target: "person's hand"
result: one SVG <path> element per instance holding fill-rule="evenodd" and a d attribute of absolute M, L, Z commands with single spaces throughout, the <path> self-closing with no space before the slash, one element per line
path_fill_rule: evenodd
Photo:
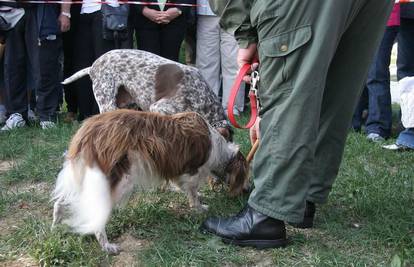
<path fill-rule="evenodd" d="M 257 49 L 257 45 L 256 43 L 252 43 L 246 48 L 239 48 L 237 58 L 237 62 L 240 68 L 244 65 L 247 64 L 252 64 L 251 70 L 247 74 L 243 79 L 246 83 L 250 83 L 251 79 L 250 74 L 251 72 L 256 70 L 258 66 L 258 63 L 252 63 L 256 61 L 257 61 L 258 57 Z"/>
<path fill-rule="evenodd" d="M 166 24 L 170 23 L 173 20 L 182 14 L 181 10 L 180 10 L 177 8 L 171 8 L 167 10 L 162 12 L 162 14 L 161 23 Z"/>
<path fill-rule="evenodd" d="M 256 140 L 260 140 L 260 130 L 259 125 L 260 127 L 260 122 L 261 118 L 259 117 L 258 116 L 253 127 L 249 129 L 250 139 L 251 144 L 253 145 L 256 141 Z"/>
<path fill-rule="evenodd" d="M 144 16 L 155 23 L 160 24 L 162 23 L 164 15 L 163 15 L 161 11 L 159 11 L 146 7 L 144 7 L 142 13 Z"/>
<path fill-rule="evenodd" d="M 60 16 L 58 18 L 59 23 L 60 27 L 60 29 L 62 33 L 65 32 L 69 31 L 70 29 L 71 24 L 70 19 L 69 17 L 62 14 L 60 14 Z"/>

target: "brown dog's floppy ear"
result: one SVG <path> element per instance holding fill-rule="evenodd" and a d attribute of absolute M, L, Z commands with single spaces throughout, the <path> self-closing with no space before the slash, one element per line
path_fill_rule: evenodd
<path fill-rule="evenodd" d="M 227 167 L 227 170 L 226 170 L 229 175 L 228 182 L 230 189 L 230 195 L 233 196 L 237 196 L 242 194 L 244 190 L 246 184 L 248 180 L 248 175 L 249 167 L 247 162 L 245 158 L 242 153 L 239 151 L 235 154 L 235 156 L 232 160 Z"/>

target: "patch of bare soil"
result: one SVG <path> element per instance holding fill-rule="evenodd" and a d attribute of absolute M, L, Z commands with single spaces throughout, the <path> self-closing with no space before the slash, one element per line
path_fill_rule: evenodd
<path fill-rule="evenodd" d="M 139 263 L 139 258 L 136 257 L 140 250 L 142 250 L 149 245 L 150 242 L 147 240 L 143 240 L 137 239 L 130 234 L 126 233 L 119 238 L 116 242 L 120 245 L 122 250 L 120 254 L 114 257 L 113 263 L 110 266 L 117 267 L 143 266 Z"/>
<path fill-rule="evenodd" d="M 46 182 L 39 182 L 35 183 L 20 183 L 10 186 L 9 189 L 10 192 L 19 193 L 26 193 L 31 192 L 38 195 L 42 195 L 42 196 L 46 194 L 49 195 L 51 191 L 51 185 Z"/>
<path fill-rule="evenodd" d="M 14 167 L 16 163 L 13 161 L 1 161 L 0 159 L 0 173 L 2 172 L 6 172 L 10 170 Z"/>
<path fill-rule="evenodd" d="M 250 250 L 246 250 L 246 254 L 248 257 L 250 262 L 254 264 L 251 266 L 260 267 L 266 267 L 275 266 L 272 260 L 272 256 L 271 251 L 267 250 L 252 250 L 248 249 Z"/>
<path fill-rule="evenodd" d="M 4 262 L 0 262 L 0 266 L 3 267 L 31 267 L 40 266 L 34 260 L 27 256 L 23 256 L 23 255 L 14 260 Z"/>

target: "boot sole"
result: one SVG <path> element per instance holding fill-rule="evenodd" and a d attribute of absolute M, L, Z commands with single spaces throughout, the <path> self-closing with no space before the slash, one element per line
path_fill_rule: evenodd
<path fill-rule="evenodd" d="M 289 244 L 287 239 L 267 240 L 236 240 L 232 239 L 222 238 L 222 241 L 227 244 L 231 244 L 246 247 L 246 246 L 250 247 L 254 247 L 258 249 L 275 248 L 280 248 L 284 247 Z"/>

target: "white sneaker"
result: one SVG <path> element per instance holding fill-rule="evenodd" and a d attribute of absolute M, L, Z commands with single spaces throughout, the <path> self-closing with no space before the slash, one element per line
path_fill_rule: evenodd
<path fill-rule="evenodd" d="M 52 128 L 56 127 L 56 124 L 54 122 L 50 121 L 42 121 L 41 120 L 40 125 L 43 130 Z"/>
<path fill-rule="evenodd" d="M 368 134 L 366 138 L 370 141 L 376 143 L 380 143 L 385 141 L 385 138 L 380 135 L 376 133 L 372 133 Z"/>
<path fill-rule="evenodd" d="M 381 147 L 388 150 L 399 151 L 406 151 L 413 150 L 408 147 L 395 144 L 390 144 L 392 145 L 384 145 Z"/>
<path fill-rule="evenodd" d="M 17 113 L 14 113 L 8 118 L 5 124 L 1 129 L 1 131 L 6 131 L 18 128 L 24 127 L 26 124 L 26 123 L 21 114 Z"/>

